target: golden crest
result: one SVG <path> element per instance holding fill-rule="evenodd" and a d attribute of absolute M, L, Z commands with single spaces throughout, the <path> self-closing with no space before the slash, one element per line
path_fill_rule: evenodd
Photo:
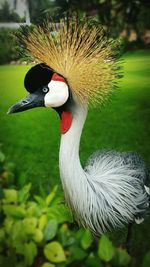
<path fill-rule="evenodd" d="M 65 78 L 75 98 L 82 104 L 89 102 L 98 103 L 102 102 L 111 91 L 115 82 L 118 71 L 118 62 L 115 57 L 114 54 L 116 42 L 112 39 L 106 37 L 102 28 L 97 26 L 89 26 L 87 22 L 79 22 L 77 19 L 72 18 L 68 19 L 62 19 L 59 24 L 51 24 L 47 23 L 43 26 L 36 26 L 27 35 L 22 37 L 27 49 L 36 61 L 46 63 L 52 70 Z"/>

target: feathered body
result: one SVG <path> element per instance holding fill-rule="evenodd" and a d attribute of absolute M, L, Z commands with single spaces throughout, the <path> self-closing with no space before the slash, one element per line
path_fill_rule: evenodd
<path fill-rule="evenodd" d="M 119 71 L 119 66 L 115 56 L 117 49 L 113 40 L 105 37 L 102 30 L 94 26 L 89 28 L 87 23 L 80 23 L 73 19 L 61 21 L 59 27 L 52 26 L 52 32 L 50 32 L 49 26 L 43 27 L 36 27 L 29 33 L 23 37 L 23 41 L 27 48 L 37 62 L 43 62 L 54 72 L 64 77 L 69 87 L 71 96 L 65 105 L 61 108 L 66 110 L 71 113 L 73 118 L 71 126 L 67 132 L 61 136 L 61 140 L 59 158 L 60 174 L 67 203 L 70 207 L 79 223 L 89 228 L 97 235 L 116 227 L 120 227 L 133 221 L 140 222 L 145 214 L 149 204 L 149 196 L 148 187 L 146 187 L 147 173 L 146 168 L 141 158 L 134 153 L 123 153 L 112 151 L 107 151 L 97 152 L 90 157 L 83 170 L 79 157 L 79 147 L 82 130 L 86 118 L 89 103 L 101 103 L 115 87 L 117 78 Z"/>
<path fill-rule="evenodd" d="M 147 183 L 148 175 L 146 167 L 141 157 L 134 153 L 130 152 L 100 151 L 95 152 L 87 161 L 84 169 L 82 168 L 79 157 L 79 149 L 80 139 L 87 112 L 87 108 L 76 104 L 72 107 L 73 117 L 73 121 L 71 129 L 66 134 L 61 136 L 60 155 L 60 174 L 66 199 L 78 222 L 84 226 L 90 228 L 92 232 L 96 235 L 103 233 L 114 228 L 119 228 L 126 224 L 136 221 L 138 223 L 142 222 L 147 209 L 149 205 L 149 198 Z"/>

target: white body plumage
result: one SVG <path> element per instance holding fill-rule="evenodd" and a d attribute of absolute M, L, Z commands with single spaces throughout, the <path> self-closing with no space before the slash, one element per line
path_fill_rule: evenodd
<path fill-rule="evenodd" d="M 135 220 L 137 223 L 141 222 L 141 215 L 143 215 L 148 206 L 149 196 L 147 187 L 144 187 L 144 181 L 140 180 L 138 176 L 143 174 L 143 171 L 140 165 L 135 168 L 129 158 L 128 164 L 124 164 L 124 158 L 121 153 L 113 152 L 98 153 L 90 157 L 86 165 L 85 169 L 82 168 L 79 157 L 79 147 L 82 130 L 87 114 L 87 108 L 76 104 L 72 107 L 73 119 L 72 125 L 68 132 L 61 137 L 60 152 L 59 156 L 60 160 L 60 174 L 67 203 L 68 203 L 79 223 L 89 228 L 96 234 L 100 234 L 113 228 L 120 227 Z"/>

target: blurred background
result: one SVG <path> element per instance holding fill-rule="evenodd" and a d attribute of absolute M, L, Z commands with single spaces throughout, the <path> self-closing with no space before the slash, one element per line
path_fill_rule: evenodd
<path fill-rule="evenodd" d="M 39 24 L 46 18 L 52 17 L 56 23 L 63 16 L 65 12 L 71 11 L 77 11 L 80 17 L 87 15 L 92 17 L 94 20 L 103 25 L 104 28 L 108 29 L 110 33 L 114 38 L 119 36 L 123 38 L 126 49 L 143 48 L 148 48 L 150 44 L 149 15 L 150 12 L 149 1 L 145 0 L 129 0 L 125 1 L 113 0 L 83 0 L 79 1 L 73 0 L 25 0 L 0 0 L 0 37 L 1 41 L 0 46 L 0 63 L 6 63 L 12 60 L 18 60 L 17 52 L 15 51 L 13 42 L 8 44 L 7 40 L 10 29 L 15 29 L 19 27 L 19 23 L 30 24 L 30 23 Z"/>
<path fill-rule="evenodd" d="M 119 81 L 119 88 L 103 107 L 97 107 L 90 110 L 83 132 L 80 150 L 81 162 L 84 164 L 90 154 L 99 149 L 112 149 L 122 151 L 135 151 L 141 154 L 149 169 L 150 163 L 150 110 L 149 106 L 150 94 L 149 90 L 150 85 L 150 5 L 148 0 L 77 0 L 0 0 L 0 145 L 0 185 L 4 188 L 19 189 L 31 182 L 32 186 L 31 195 L 36 194 L 41 197 L 45 197 L 52 189 L 54 185 L 58 184 L 58 193 L 62 192 L 59 174 L 58 157 L 60 135 L 58 118 L 54 111 L 41 108 L 30 110 L 24 113 L 9 116 L 5 114 L 9 107 L 27 94 L 24 88 L 24 76 L 32 65 L 27 63 L 18 52 L 18 47 L 14 35 L 19 29 L 20 25 L 39 25 L 46 19 L 52 18 L 56 23 L 69 11 L 70 13 L 77 12 L 80 19 L 86 17 L 93 20 L 95 24 L 103 26 L 112 38 L 122 38 L 123 50 L 122 57 L 124 77 Z M 147 216 L 144 223 L 134 227 L 132 242 L 132 261 L 121 249 L 126 235 L 124 229 L 109 235 L 118 250 L 118 261 L 112 262 L 113 256 L 110 243 L 104 244 L 104 248 L 110 256 L 110 263 L 99 251 L 97 255 L 97 246 L 93 245 L 90 234 L 83 231 L 77 234 L 67 218 L 60 212 L 58 218 L 63 217 L 67 225 L 61 233 L 55 227 L 55 239 L 60 241 L 64 250 L 69 252 L 66 262 L 62 264 L 45 265 L 44 267 L 60 266 L 102 267 L 121 266 L 150 267 L 150 216 Z M 33 257 L 34 264 L 19 265 L 17 253 L 13 265 L 18 267 L 31 266 L 43 266 Z M 22 251 L 26 251 L 25 257 L 30 258 L 30 248 L 26 250 L 22 245 L 19 251 L 24 255 Z M 10 256 L 10 262 L 1 265 L 2 260 L 0 255 L 0 266 L 12 266 L 12 260 Z M 12 238 L 10 244 L 4 244 L 12 250 Z M 26 188 L 22 194 L 28 193 Z M 63 232 L 63 239 L 59 239 Z M 17 236 L 14 232 L 14 241 Z M 36 246 L 40 252 L 41 247 Z M 8 217 L 13 216 L 8 213 Z M 55 223 L 59 224 L 58 219 Z M 52 210 L 56 212 L 57 208 Z M 21 225 L 20 236 L 22 231 Z"/>

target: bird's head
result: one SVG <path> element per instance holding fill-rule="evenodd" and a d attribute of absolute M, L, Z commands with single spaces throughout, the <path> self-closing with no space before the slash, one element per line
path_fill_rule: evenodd
<path fill-rule="evenodd" d="M 8 110 L 8 113 L 12 113 L 21 112 L 32 108 L 39 107 L 43 107 L 52 108 L 56 110 L 59 114 L 61 121 L 61 132 L 66 133 L 69 129 L 71 125 L 72 121 L 72 115 L 69 106 L 69 101 L 71 96 L 69 88 L 66 81 L 63 77 L 52 71 L 49 67 L 44 64 L 38 64 L 30 69 L 27 73 L 25 77 L 24 84 L 26 89 L 29 93 L 27 96 L 16 103 Z"/>
<path fill-rule="evenodd" d="M 29 28 L 26 32 L 26 27 L 19 38 L 26 50 L 36 61 L 46 63 L 44 64 L 38 64 L 29 70 L 25 78 L 25 87 L 30 94 L 25 98 L 14 105 L 9 109 L 9 113 L 24 111 L 30 108 L 42 106 L 54 108 L 59 114 L 61 119 L 61 131 L 64 133 L 70 129 L 72 120 L 72 115 L 69 108 L 71 99 L 75 99 L 75 103 L 86 106 L 90 103 L 97 104 L 102 103 L 116 86 L 116 78 L 120 76 L 118 75 L 119 67 L 116 58 L 115 60 L 118 49 L 113 40 L 106 37 L 102 28 L 98 26 L 89 26 L 86 20 L 81 22 L 76 18 L 68 17 L 61 20 L 58 27 L 55 23 L 51 24 L 47 23 L 42 26 L 36 26 Z"/>

